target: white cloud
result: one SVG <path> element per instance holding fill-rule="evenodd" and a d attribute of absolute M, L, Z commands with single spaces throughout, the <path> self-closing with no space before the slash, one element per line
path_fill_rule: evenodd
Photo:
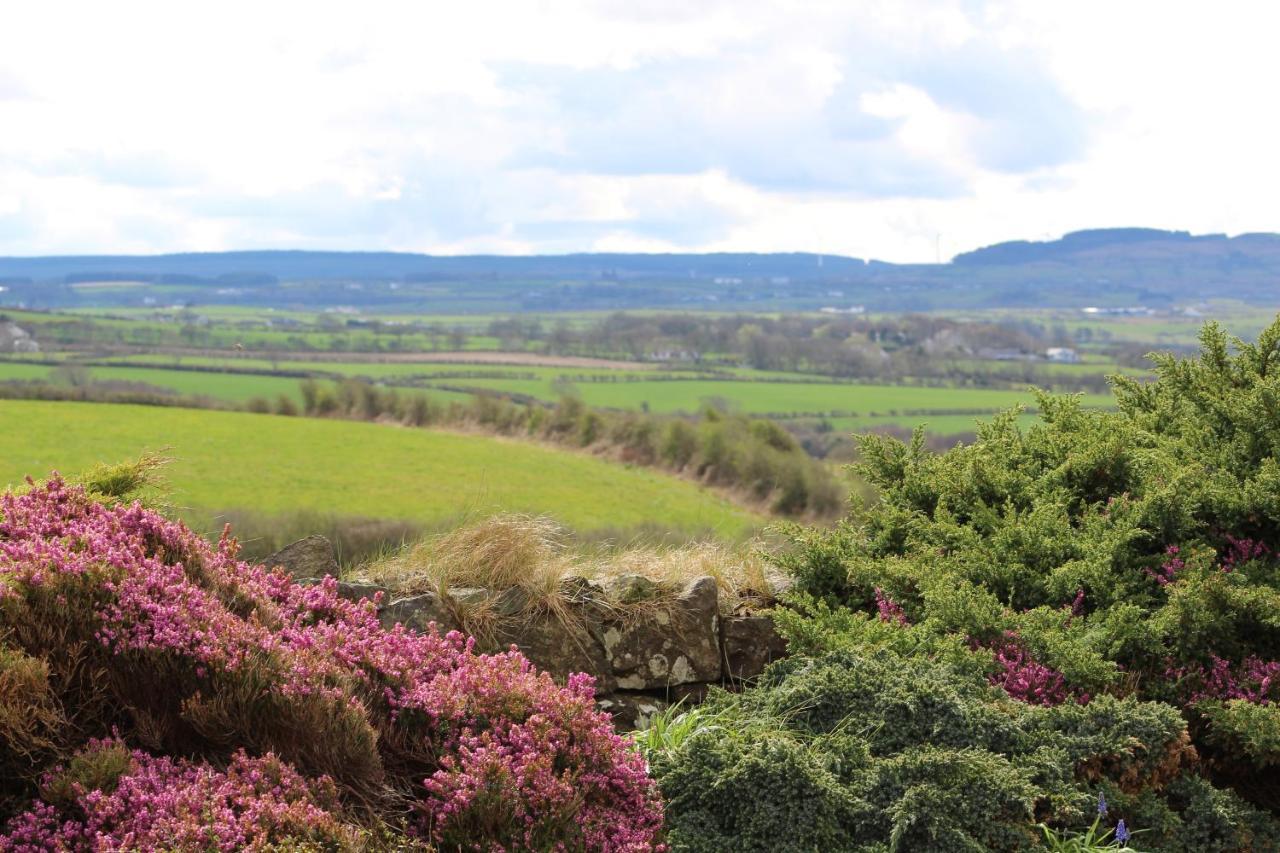
<path fill-rule="evenodd" d="M 1135 225 L 1223 231 L 1280 230 L 1274 208 L 1280 173 L 1272 164 L 1280 121 L 1268 107 L 1280 60 L 1269 44 L 1279 14 L 1262 4 L 963 2 L 789 2 L 307 3 L 27 3 L 8 11 L 0 39 L 0 254 L 197 250 L 275 246 L 432 251 L 813 250 L 897 260 L 931 260 L 1001 239 L 1044 236 L 1082 227 Z"/>

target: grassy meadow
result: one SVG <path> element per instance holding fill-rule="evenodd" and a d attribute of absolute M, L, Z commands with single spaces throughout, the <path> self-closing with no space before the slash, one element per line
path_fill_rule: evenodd
<path fill-rule="evenodd" d="M 587 406 L 635 410 L 647 404 L 648 410 L 659 413 L 696 412 L 709 400 L 723 400 L 730 409 L 748 414 L 791 416 L 836 412 L 868 415 L 926 411 L 991 412 L 1034 401 L 1029 393 L 1009 390 L 814 382 L 771 382 L 695 380 L 653 381 L 585 382 L 573 385 Z M 471 388 L 522 394 L 549 402 L 557 398 L 557 390 L 552 384 L 538 380 L 466 379 L 458 383 Z M 1094 406 L 1110 406 L 1110 396 L 1089 394 L 1084 403 Z"/>
<path fill-rule="evenodd" d="M 0 400 L 0 433 L 7 438 L 0 459 L 0 485 L 19 483 L 25 475 L 42 477 L 55 468 L 67 475 L 162 449 L 175 460 L 166 469 L 174 503 L 185 518 L 203 527 L 219 510 L 235 510 L 270 514 L 312 510 L 355 517 L 407 520 L 430 526 L 505 510 L 549 515 L 577 531 L 650 527 L 693 534 L 706 531 L 737 539 L 765 520 L 690 482 L 642 468 L 623 466 L 584 455 L 514 441 L 357 422 L 268 416 L 243 413 L 102 404 Z"/>
<path fill-rule="evenodd" d="M 93 380 L 138 382 L 169 390 L 182 396 L 205 396 L 230 403 L 241 404 L 256 396 L 272 398 L 285 394 L 296 401 L 300 399 L 298 379 L 290 377 L 180 370 L 146 367 L 94 366 L 86 369 Z M 0 362 L 0 379 L 33 380 L 50 379 L 56 369 L 45 365 L 16 362 Z"/>

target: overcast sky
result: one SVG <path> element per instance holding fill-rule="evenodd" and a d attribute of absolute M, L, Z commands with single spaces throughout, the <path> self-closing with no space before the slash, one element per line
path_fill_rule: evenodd
<path fill-rule="evenodd" d="M 900 261 L 929 261 L 1007 238 L 1042 239 L 1084 227 L 1139 225 L 1206 232 L 1280 231 L 1280 62 L 1272 4 L 1096 2 L 713 2 L 698 0 L 576 2 L 236 3 L 41 2 L 7 4 L 0 30 L 0 254 L 107 253 L 270 248 L 388 249 L 440 253 L 554 253 L 574 251 L 816 251 Z"/>

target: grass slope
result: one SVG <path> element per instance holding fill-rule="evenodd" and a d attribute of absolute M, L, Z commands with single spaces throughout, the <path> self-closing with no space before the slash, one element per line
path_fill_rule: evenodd
<path fill-rule="evenodd" d="M 113 380 L 139 382 L 187 396 L 204 396 L 234 404 L 243 404 L 256 396 L 274 402 L 281 394 L 301 404 L 300 379 L 293 377 L 170 369 L 161 367 L 101 366 L 96 365 L 85 368 L 93 381 Z M 55 368 L 15 360 L 0 360 L 0 380 L 37 380 L 56 381 Z M 342 370 L 333 369 L 323 363 L 282 364 L 280 369 L 325 370 L 336 374 L 381 376 L 375 371 L 357 372 L 354 365 L 338 365 Z M 466 402 L 471 394 L 435 389 L 430 390 L 418 389 L 418 393 L 423 393 L 443 403 L 451 401 Z M 245 361 L 239 367 L 270 367 L 270 362 Z M 189 363 L 195 365 L 216 360 L 189 359 Z"/>
<path fill-rule="evenodd" d="M 175 461 L 167 470 L 174 500 L 193 523 L 205 522 L 213 509 L 239 508 L 270 513 L 307 509 L 353 516 L 406 519 L 429 524 L 468 514 L 487 514 L 498 510 L 545 513 L 580 531 L 648 525 L 689 532 L 707 529 L 733 537 L 764 520 L 706 490 L 674 477 L 544 447 L 480 437 L 362 423 L 210 411 L 96 404 L 0 400 L 0 434 L 6 438 L 0 460 L 0 485 L 19 482 L 24 475 L 44 476 L 53 468 L 70 475 L 100 462 L 115 462 L 167 446 Z"/>

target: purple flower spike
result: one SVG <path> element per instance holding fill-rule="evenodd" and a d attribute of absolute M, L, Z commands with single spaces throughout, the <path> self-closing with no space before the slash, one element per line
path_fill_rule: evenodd
<path fill-rule="evenodd" d="M 1119 842 L 1124 843 L 1128 841 L 1130 834 L 1123 819 L 1121 819 L 1116 826 L 1115 835 L 1115 839 Z"/>
<path fill-rule="evenodd" d="M 1107 802 L 1104 794 L 1100 793 L 1097 806 L 1097 811 L 1100 816 L 1104 816 L 1107 814 L 1108 808 Z"/>

